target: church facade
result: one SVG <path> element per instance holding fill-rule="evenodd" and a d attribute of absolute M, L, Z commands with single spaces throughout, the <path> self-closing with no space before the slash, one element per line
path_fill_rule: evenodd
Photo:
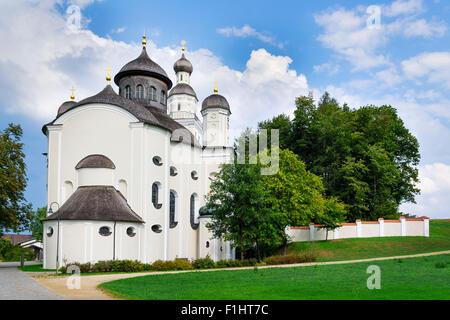
<path fill-rule="evenodd" d="M 194 259 L 208 255 L 215 260 L 235 258 L 230 243 L 213 238 L 205 226 L 210 217 L 201 210 L 205 203 L 205 196 L 209 191 L 211 180 L 218 171 L 220 164 L 231 161 L 232 153 L 228 138 L 230 107 L 225 97 L 217 93 L 217 89 L 201 103 L 201 121 L 197 115 L 198 98 L 189 81 L 194 68 L 184 54 L 184 45 L 182 56 L 174 65 L 176 80 L 175 86 L 162 68 L 148 56 L 144 35 L 142 51 L 138 58 L 126 64 L 113 78 L 119 89 L 118 95 L 108 82 L 112 79 L 107 75 L 107 86 L 97 94 L 77 102 L 73 99 L 63 103 L 58 110 L 56 118 L 42 129 L 48 140 L 48 155 L 47 200 L 50 213 L 44 220 L 44 268 L 54 268 L 72 262 L 95 262 L 100 260 L 129 259 L 150 263 L 156 260 L 170 260 L 178 258 Z"/>

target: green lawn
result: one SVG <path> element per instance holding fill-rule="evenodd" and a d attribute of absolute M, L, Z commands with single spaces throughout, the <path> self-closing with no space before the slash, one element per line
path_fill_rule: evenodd
<path fill-rule="evenodd" d="M 287 253 L 300 253 L 300 252 L 313 249 L 318 255 L 318 261 L 333 261 L 363 259 L 368 258 L 383 257 L 424 253 L 438 251 L 450 250 L 450 220 L 430 220 L 430 237 L 394 237 L 372 238 L 363 238 L 343 239 L 325 241 L 289 243 Z"/>
<path fill-rule="evenodd" d="M 18 269 L 25 272 L 48 272 L 52 271 L 55 272 L 55 269 L 43 269 L 43 264 L 40 264 L 36 265 L 26 265 L 22 267 L 19 266 Z"/>
<path fill-rule="evenodd" d="M 434 256 L 347 264 L 318 266 L 222 271 L 200 272 L 147 276 L 118 280 L 101 284 L 100 287 L 121 298 L 132 299 L 167 299 L 172 300 L 191 299 L 200 300 L 231 299 L 268 299 L 273 300 L 284 299 L 288 300 L 299 299 L 433 299 L 450 299 L 450 254 Z M 381 290 L 369 290 L 366 285 L 367 279 L 370 275 L 366 273 L 367 267 L 373 264 L 379 266 L 381 271 Z"/>

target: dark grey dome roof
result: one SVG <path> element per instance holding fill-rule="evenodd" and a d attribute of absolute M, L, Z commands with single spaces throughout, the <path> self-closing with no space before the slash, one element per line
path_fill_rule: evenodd
<path fill-rule="evenodd" d="M 79 186 L 76 190 L 64 203 L 59 210 L 42 220 L 44 221 L 61 220 L 86 220 L 109 221 L 120 221 L 140 223 L 144 223 L 143 219 L 133 211 L 122 194 L 112 186 Z"/>
<path fill-rule="evenodd" d="M 197 141 L 189 130 L 170 117 L 164 110 L 156 107 L 144 106 L 133 101 L 116 94 L 111 85 L 107 85 L 102 91 L 95 95 L 80 101 L 74 104 L 68 109 L 64 113 L 58 114 L 54 120 L 44 125 L 42 131 L 45 135 L 47 131 L 47 125 L 53 125 L 56 120 L 63 114 L 73 109 L 83 105 L 94 103 L 115 105 L 125 110 L 137 118 L 141 122 L 159 127 L 172 132 L 171 141 L 185 143 L 198 146 Z"/>
<path fill-rule="evenodd" d="M 228 102 L 224 96 L 215 93 L 205 98 L 202 104 L 202 108 L 201 111 L 202 111 L 208 108 L 214 108 L 212 107 L 225 109 L 229 111 L 230 111 L 230 108 Z"/>
<path fill-rule="evenodd" d="M 90 168 L 105 168 L 114 169 L 116 168 L 113 162 L 107 157 L 103 155 L 99 154 L 93 154 L 95 155 L 91 155 L 87 156 L 81 160 L 79 162 L 76 166 L 75 169 Z"/>
<path fill-rule="evenodd" d="M 122 68 L 116 75 L 114 78 L 114 82 L 119 85 L 120 80 L 124 77 L 132 75 L 141 75 L 153 77 L 162 81 L 167 85 L 169 90 L 172 86 L 172 83 L 163 68 L 157 64 L 157 63 L 150 59 L 144 46 L 139 57 L 131 61 L 124 66 Z"/>
<path fill-rule="evenodd" d="M 69 101 L 67 101 L 62 104 L 59 108 L 57 114 L 59 115 L 63 113 L 73 106 L 74 104 L 75 106 L 76 102 L 71 100 Z"/>
<path fill-rule="evenodd" d="M 190 74 L 193 72 L 193 67 L 190 61 L 185 58 L 184 53 L 183 53 L 181 58 L 175 62 L 174 66 L 173 66 L 175 73 L 180 72 L 186 72 Z"/>
<path fill-rule="evenodd" d="M 169 97 L 173 95 L 181 94 L 185 94 L 190 95 L 194 97 L 198 100 L 195 92 L 192 87 L 188 84 L 184 83 L 179 83 L 174 87 L 172 88 L 169 94 Z"/>

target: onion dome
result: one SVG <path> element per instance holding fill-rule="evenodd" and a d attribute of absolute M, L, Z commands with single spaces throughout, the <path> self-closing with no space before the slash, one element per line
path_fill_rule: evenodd
<path fill-rule="evenodd" d="M 75 168 L 76 170 L 84 168 L 103 168 L 114 169 L 116 168 L 113 162 L 107 157 L 103 155 L 99 154 L 94 154 L 86 157 L 79 161 Z"/>
<path fill-rule="evenodd" d="M 179 94 L 183 94 L 190 95 L 194 97 L 198 100 L 196 94 L 194 90 L 189 84 L 185 83 L 179 83 L 174 87 L 172 88 L 169 94 L 169 97 L 175 95 Z"/>
<path fill-rule="evenodd" d="M 190 61 L 185 58 L 184 53 L 183 53 L 180 59 L 176 61 L 173 67 L 175 73 L 182 72 L 186 72 L 190 74 L 193 72 L 193 67 Z"/>
<path fill-rule="evenodd" d="M 209 108 L 221 108 L 227 110 L 231 113 L 230 108 L 228 102 L 224 96 L 218 94 L 217 83 L 217 81 L 215 81 L 214 93 L 203 100 L 201 112 Z"/>
<path fill-rule="evenodd" d="M 114 81 L 118 86 L 121 79 L 125 77 L 130 76 L 139 75 L 152 77 L 162 81 L 167 85 L 169 90 L 172 86 L 172 81 L 171 81 L 162 67 L 148 57 L 145 46 L 144 46 L 141 53 L 139 57 L 129 62 L 119 71 L 114 78 Z"/>
<path fill-rule="evenodd" d="M 76 102 L 72 100 L 71 100 L 63 103 L 58 109 L 57 116 L 61 115 L 62 114 L 68 110 L 73 106 L 77 103 Z"/>

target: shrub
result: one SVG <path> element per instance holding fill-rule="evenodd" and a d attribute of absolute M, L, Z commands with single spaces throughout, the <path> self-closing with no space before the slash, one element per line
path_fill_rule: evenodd
<path fill-rule="evenodd" d="M 183 259 L 175 259 L 174 262 L 175 266 L 175 270 L 189 270 L 194 268 L 192 264 L 187 260 Z"/>
<path fill-rule="evenodd" d="M 268 265 L 289 264 L 301 263 L 308 262 L 312 262 L 317 260 L 316 256 L 311 252 L 305 252 L 298 254 L 278 255 L 265 258 L 263 262 L 264 262 Z"/>
<path fill-rule="evenodd" d="M 64 266 L 60 267 L 59 270 L 64 273 L 66 273 L 68 267 L 73 265 L 78 267 L 80 271 L 80 273 L 85 273 L 92 272 L 92 266 L 90 262 L 82 264 L 78 262 L 71 262 L 73 263 L 69 263 Z"/>
<path fill-rule="evenodd" d="M 151 264 L 146 263 L 144 264 L 143 265 L 143 270 L 146 271 L 150 271 L 151 269 Z"/>
<path fill-rule="evenodd" d="M 92 270 L 94 272 L 111 272 L 112 270 L 112 261 L 110 260 L 106 261 L 99 261 L 94 264 Z"/>
<path fill-rule="evenodd" d="M 174 262 L 172 261 L 155 260 L 151 265 L 151 270 L 154 271 L 163 271 L 174 270 L 175 266 Z"/>
<path fill-rule="evenodd" d="M 216 266 L 215 262 L 211 259 L 209 255 L 208 255 L 204 258 L 200 258 L 193 261 L 193 264 L 194 268 L 199 269 L 206 269 L 215 268 Z"/>

